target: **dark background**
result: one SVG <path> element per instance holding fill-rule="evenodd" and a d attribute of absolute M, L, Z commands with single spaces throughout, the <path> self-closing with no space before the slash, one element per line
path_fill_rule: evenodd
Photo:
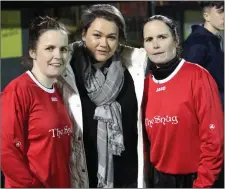
<path fill-rule="evenodd" d="M 185 15 L 190 11 L 195 11 L 199 16 L 200 12 L 198 4 L 196 2 L 182 1 L 181 2 L 177 1 L 173 2 L 165 1 L 155 1 L 157 2 L 149 1 L 119 1 L 115 2 L 113 1 L 105 2 L 78 1 L 62 1 L 64 2 L 56 1 L 38 1 L 34 2 L 20 1 L 7 1 L 1 2 L 2 6 L 1 12 L 8 11 L 12 11 L 16 10 L 20 12 L 20 26 L 16 26 L 7 21 L 8 17 L 1 17 L 2 29 L 10 27 L 21 27 L 22 31 L 21 40 L 22 52 L 21 56 L 27 55 L 28 31 L 29 25 L 34 18 L 39 15 L 47 15 L 58 18 L 61 21 L 68 26 L 68 28 L 71 32 L 70 41 L 75 41 L 74 34 L 75 28 L 79 22 L 82 10 L 89 6 L 93 4 L 104 3 L 108 3 L 114 5 L 119 9 L 120 9 L 125 18 L 127 26 L 128 40 L 128 45 L 138 47 L 142 47 L 142 22 L 148 17 L 155 14 L 161 14 L 172 18 L 177 21 L 179 28 L 179 32 L 182 40 L 184 40 L 184 35 L 186 31 L 184 27 L 185 25 Z M 7 84 L 13 79 L 25 71 L 24 67 L 20 64 L 21 58 L 20 56 L 18 57 L 9 57 L 1 58 L 1 92 Z M 7 51 L 13 48 L 14 44 L 9 44 L 10 48 L 7 47 Z M 193 18 L 198 22 L 201 20 L 200 16 Z M 4 49 L 4 46 L 1 47 Z"/>

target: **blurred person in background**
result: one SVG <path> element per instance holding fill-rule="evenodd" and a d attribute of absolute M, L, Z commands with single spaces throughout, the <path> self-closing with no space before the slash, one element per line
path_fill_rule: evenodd
<path fill-rule="evenodd" d="M 31 69 L 9 83 L 3 91 L 1 98 L 2 109 L 1 154 L 1 167 L 5 177 L 5 187 L 8 188 L 67 188 L 71 187 L 69 163 L 70 159 L 70 144 L 72 132 L 72 123 L 63 101 L 59 93 L 54 84 L 66 66 L 69 57 L 68 44 L 68 33 L 64 26 L 55 20 L 49 17 L 37 17 L 31 24 L 29 28 L 29 58 L 23 63 Z"/>
<path fill-rule="evenodd" d="M 94 188 L 98 187 L 111 188 L 115 187 L 124 188 L 140 188 L 144 187 L 144 167 L 141 110 L 141 105 L 144 83 L 145 71 L 147 59 L 145 49 L 138 49 L 121 46 L 120 44 L 125 44 L 126 40 L 126 31 L 125 21 L 120 11 L 113 6 L 106 4 L 94 5 L 84 11 L 81 17 L 80 25 L 77 30 L 81 40 L 71 44 L 72 56 L 70 61 L 58 84 L 61 89 L 64 100 L 73 118 L 73 122 L 76 123 L 76 130 L 72 140 L 72 156 L 71 165 L 75 171 L 71 179 L 73 179 L 73 187 L 89 187 Z"/>
<path fill-rule="evenodd" d="M 224 137 L 223 114 L 218 88 L 213 78 L 206 69 L 198 65 L 188 62 L 181 58 L 179 44 L 180 40 L 178 35 L 177 28 L 173 20 L 161 15 L 156 15 L 149 18 L 145 24 L 143 29 L 144 43 L 144 47 L 152 64 L 152 72 L 146 77 L 143 98 L 143 108 L 144 120 L 148 138 L 150 143 L 150 148 L 145 150 L 150 151 L 150 161 L 154 167 L 153 172 L 153 187 L 160 188 L 190 188 L 195 187 L 199 188 L 212 187 L 221 170 L 224 156 Z"/>
<path fill-rule="evenodd" d="M 208 70 L 215 80 L 218 86 L 220 94 L 221 102 L 224 109 L 224 52 L 222 46 L 223 42 L 221 41 L 223 40 L 219 33 L 224 30 L 224 1 L 201 1 L 200 6 L 202 10 L 204 21 L 204 25 L 193 25 L 191 33 L 184 43 L 183 55 L 184 59 L 191 62 L 196 63 Z"/>

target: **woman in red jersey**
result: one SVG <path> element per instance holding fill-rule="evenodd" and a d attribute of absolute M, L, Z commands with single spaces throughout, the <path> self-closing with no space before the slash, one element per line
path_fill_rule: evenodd
<path fill-rule="evenodd" d="M 179 56 L 179 39 L 177 29 L 173 21 L 165 16 L 157 15 L 148 19 L 144 26 L 143 34 L 144 36 L 144 47 L 152 64 L 152 72 L 146 77 L 143 103 L 145 118 L 145 125 L 148 138 L 150 142 L 150 161 L 154 168 L 153 174 L 154 176 L 153 187 L 202 187 L 212 187 L 222 168 L 224 136 L 223 125 L 223 114 L 217 86 L 211 75 L 202 67 L 186 61 Z"/>
<path fill-rule="evenodd" d="M 72 130 L 72 124 L 66 109 L 59 93 L 54 86 L 56 79 L 62 72 L 65 67 L 68 60 L 68 35 L 65 27 L 50 17 L 38 17 L 31 24 L 29 30 L 29 54 L 32 61 L 32 69 L 28 71 L 12 81 L 4 90 L 1 98 L 2 104 L 2 126 L 1 139 L 2 143 L 1 158 L 1 167 L 5 177 L 5 187 L 11 187 L 15 188 L 19 187 L 26 188 L 30 187 L 63 188 L 71 187 L 70 180 L 69 162 L 70 156 L 70 141 Z"/>

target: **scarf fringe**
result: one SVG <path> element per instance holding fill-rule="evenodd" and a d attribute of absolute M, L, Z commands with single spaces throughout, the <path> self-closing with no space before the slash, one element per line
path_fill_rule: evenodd
<path fill-rule="evenodd" d="M 97 174 L 98 179 L 98 183 L 97 188 L 113 188 L 113 182 L 111 182 L 105 183 L 108 181 L 104 181 L 106 180 L 99 174 Z"/>

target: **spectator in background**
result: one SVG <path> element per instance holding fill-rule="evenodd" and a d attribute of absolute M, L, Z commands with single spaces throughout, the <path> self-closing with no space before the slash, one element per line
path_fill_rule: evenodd
<path fill-rule="evenodd" d="M 152 65 L 152 73 L 146 77 L 143 98 L 143 112 L 145 119 L 145 125 L 150 143 L 150 160 L 154 167 L 154 187 L 159 188 L 189 188 L 196 187 L 200 188 L 207 187 L 212 187 L 222 168 L 222 164 L 224 155 L 224 137 L 223 114 L 219 96 L 218 88 L 212 76 L 202 67 L 188 62 L 180 57 L 179 48 L 179 39 L 176 25 L 173 20 L 161 15 L 156 15 L 148 19 L 144 26 L 144 45 Z"/>
<path fill-rule="evenodd" d="M 184 59 L 191 62 L 196 63 L 202 66 L 208 70 L 215 80 L 218 86 L 220 94 L 221 101 L 224 109 L 224 52 L 222 47 L 222 39 L 219 32 L 224 30 L 224 1 L 200 1 L 200 5 L 202 9 L 204 21 L 205 21 L 203 25 L 193 25 L 191 33 L 184 43 L 183 51 L 183 55 Z"/>
<path fill-rule="evenodd" d="M 1 98 L 2 111 L 1 146 L 1 167 L 5 177 L 5 188 L 67 188 L 71 187 L 69 163 L 70 161 L 70 152 L 71 148 L 70 143 L 72 132 L 72 124 L 62 99 L 54 84 L 59 76 L 65 68 L 69 58 L 68 43 L 68 36 L 67 31 L 64 26 L 53 19 L 49 17 L 37 17 L 31 24 L 29 28 L 29 53 L 30 57 L 24 63 L 30 70 L 26 72 L 9 83 L 3 91 Z"/>
<path fill-rule="evenodd" d="M 115 187 L 124 188 L 140 188 L 145 187 L 144 183 L 143 140 L 142 136 L 141 105 L 144 83 L 145 71 L 147 58 L 144 49 L 137 49 L 125 47 L 121 47 L 120 44 L 125 44 L 126 40 L 126 31 L 125 21 L 121 13 L 116 7 L 106 4 L 94 5 L 84 11 L 81 17 L 80 25 L 77 30 L 81 41 L 71 44 L 72 56 L 70 63 L 59 81 L 59 86 L 62 90 L 64 100 L 72 114 L 77 127 L 72 142 L 72 156 L 71 165 L 74 171 L 73 178 L 73 187 L 79 188 L 88 187 L 94 188 L 98 187 L 111 188 Z"/>

